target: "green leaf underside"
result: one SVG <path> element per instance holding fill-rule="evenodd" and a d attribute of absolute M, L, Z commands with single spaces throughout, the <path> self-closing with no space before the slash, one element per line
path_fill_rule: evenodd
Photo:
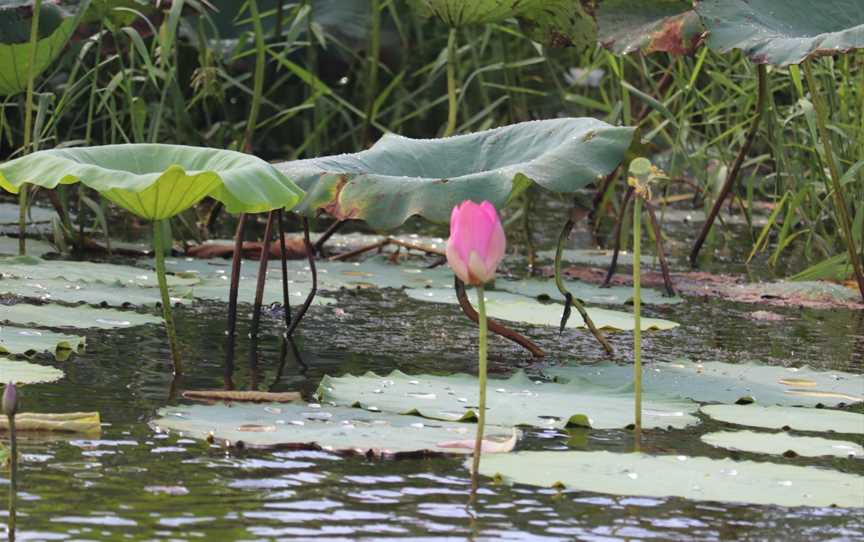
<path fill-rule="evenodd" d="M 700 409 L 704 414 L 718 421 L 738 425 L 770 429 L 788 428 L 800 431 L 826 432 L 830 431 L 841 434 L 864 434 L 864 414 L 827 409 L 815 409 L 811 408 L 771 406 L 767 407 L 755 405 L 707 405 Z"/>
<path fill-rule="evenodd" d="M 486 291 L 487 316 L 497 319 L 558 328 L 560 323 L 563 306 L 556 303 L 544 304 L 524 296 L 495 291 Z M 635 321 L 631 313 L 591 307 L 586 310 L 596 326 L 602 329 L 625 331 L 634 329 Z M 429 289 L 409 289 L 404 292 L 410 297 L 422 301 L 451 304 L 459 304 L 453 289 Z M 643 330 L 667 330 L 679 327 L 677 323 L 667 320 L 642 317 L 641 322 Z M 567 324 L 567 328 L 582 328 L 586 327 L 579 313 L 574 310 Z"/>
<path fill-rule="evenodd" d="M 261 212 L 279 208 L 292 208 L 303 196 L 302 190 L 264 161 L 254 156 L 226 150 L 176 145 L 146 144 L 126 144 L 41 151 L 0 165 L 0 187 L 15 193 L 24 182 L 53 189 L 59 184 L 80 182 L 104 195 L 119 205 L 141 217 L 153 220 L 170 218 L 209 196 L 223 202 L 230 213 Z"/>
<path fill-rule="evenodd" d="M 551 428 L 574 426 L 607 429 L 624 428 L 633 422 L 633 393 L 619 391 L 582 381 L 563 384 L 534 381 L 521 372 L 505 380 L 493 379 L 488 382 L 487 423 L 504 426 L 531 426 Z M 425 418 L 455 421 L 475 420 L 478 402 L 478 379 L 465 373 L 447 376 L 409 375 L 395 371 L 384 377 L 370 372 L 362 376 L 324 377 L 317 392 L 320 401 L 341 406 L 357 406 L 369 410 L 405 414 L 416 414 Z M 643 428 L 685 427 L 699 422 L 693 415 L 697 406 L 690 401 L 646 396 L 643 408 Z"/>
<path fill-rule="evenodd" d="M 31 325 L 41 327 L 87 329 L 91 328 L 104 329 L 120 329 L 149 324 L 161 324 L 164 320 L 155 316 L 127 311 L 119 311 L 111 309 L 98 309 L 87 306 L 70 307 L 52 304 L 42 305 L 19 304 L 3 306 L 0 315 L 0 320 L 16 324 Z"/>
<path fill-rule="evenodd" d="M 814 457 L 828 456 L 841 457 L 864 457 L 864 447 L 852 442 L 814 437 L 795 436 L 784 433 L 770 433 L 747 431 L 726 431 L 705 434 L 701 437 L 702 441 L 712 446 L 735 451 L 775 455 L 782 455 L 792 452 L 797 456 Z"/>
<path fill-rule="evenodd" d="M 312 216 L 322 210 L 338 219 L 362 219 L 377 231 L 396 228 L 412 215 L 419 215 L 433 222 L 448 223 L 453 206 L 467 199 L 477 202 L 488 200 L 500 209 L 533 182 L 551 191 L 561 193 L 573 192 L 605 176 L 620 164 L 633 138 L 633 128 L 615 127 L 594 119 L 574 119 L 570 118 L 528 122 L 450 138 L 422 140 L 387 134 L 369 150 L 357 153 L 281 163 L 275 166 L 308 192 L 296 210 Z"/>
<path fill-rule="evenodd" d="M 645 365 L 643 369 L 643 389 L 649 392 L 692 399 L 701 402 L 734 403 L 740 401 L 754 401 L 760 405 L 806 406 L 826 405 L 835 406 L 841 403 L 854 403 L 864 400 L 864 375 L 844 372 L 815 370 L 808 367 L 790 368 L 753 363 L 732 364 L 721 362 L 709 362 L 695 363 L 685 359 L 674 362 L 658 362 Z M 615 387 L 632 378 L 632 366 L 604 362 L 596 364 L 549 368 L 545 373 L 559 380 L 587 379 L 600 385 Z"/>
<path fill-rule="evenodd" d="M 64 375 L 63 371 L 52 367 L 34 364 L 22 361 L 14 361 L 3 358 L 0 358 L 0 380 L 3 384 L 11 382 L 18 384 L 32 384 L 52 382 L 61 379 Z"/>
<path fill-rule="evenodd" d="M 753 62 L 781 66 L 797 64 L 811 57 L 849 52 L 864 47 L 864 4 L 859 0 L 825 0 L 815 3 L 810 0 L 702 0 L 697 3 L 696 9 L 710 33 L 708 41 L 709 47 L 724 53 L 736 49 L 742 50 Z"/>
<path fill-rule="evenodd" d="M 85 342 L 84 337 L 63 334 L 47 331 L 3 325 L 0 329 L 0 354 L 30 356 L 43 353 L 52 354 L 59 358 L 64 358 L 63 352 L 79 351 Z"/>
<path fill-rule="evenodd" d="M 785 465 L 772 463 L 666 455 L 654 456 L 637 453 L 624 454 L 608 452 L 557 452 L 544 451 L 497 455 L 482 458 L 480 473 L 487 476 L 501 475 L 507 482 L 546 487 L 564 487 L 568 489 L 626 496 L 663 497 L 678 497 L 700 501 L 735 502 L 763 505 L 827 507 L 833 505 L 841 507 L 864 507 L 861 490 L 864 477 L 820 468 Z"/>
<path fill-rule="evenodd" d="M 158 429 L 179 432 L 186 436 L 203 439 L 212 434 L 213 438 L 231 443 L 241 442 L 252 447 L 317 447 L 336 452 L 370 453 L 377 456 L 389 456 L 406 453 L 470 454 L 473 447 L 453 447 L 452 441 L 473 441 L 476 429 L 472 424 L 426 420 L 419 417 L 367 412 L 359 409 L 297 404 L 236 404 L 226 404 L 165 407 L 158 412 L 160 417 L 151 423 Z M 507 439 L 512 437 L 512 428 L 488 427 L 487 435 L 500 435 Z"/>
<path fill-rule="evenodd" d="M 600 44 L 618 54 L 667 52 L 672 54 L 685 55 L 691 54 L 701 44 L 704 28 L 698 16 L 693 10 L 693 3 L 689 0 L 604 0 L 600 4 L 598 13 L 599 33 L 598 40 Z"/>
<path fill-rule="evenodd" d="M 29 42 L 29 32 L 32 22 L 32 7 L 13 6 L 0 6 L 0 96 L 10 96 L 26 91 L 32 47 Z M 34 65 L 34 76 L 38 76 L 59 56 L 76 27 L 79 17 L 59 6 L 43 1 L 40 13 L 40 30 Z"/>
<path fill-rule="evenodd" d="M 45 260 L 29 256 L 0 259 L 0 273 L 4 278 L 14 278 L 34 280 L 64 279 L 71 282 L 115 284 L 131 287 L 157 287 L 158 283 L 155 270 L 121 265 L 79 261 Z M 167 275 L 168 286 L 188 286 L 200 282 L 198 278 Z"/>

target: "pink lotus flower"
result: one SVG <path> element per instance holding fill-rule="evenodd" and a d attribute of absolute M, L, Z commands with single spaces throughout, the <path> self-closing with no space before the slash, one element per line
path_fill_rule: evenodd
<path fill-rule="evenodd" d="M 506 244 L 506 238 L 495 207 L 487 200 L 478 205 L 468 199 L 452 209 L 450 225 L 450 235 L 446 252 L 448 263 L 458 278 L 467 284 L 477 286 L 485 284 L 493 279 L 497 268 L 504 256 Z"/>

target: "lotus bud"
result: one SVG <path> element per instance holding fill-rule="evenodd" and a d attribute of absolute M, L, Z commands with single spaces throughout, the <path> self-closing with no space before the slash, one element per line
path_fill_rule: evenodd
<path fill-rule="evenodd" d="M 450 231 L 446 252 L 448 263 L 458 278 L 467 284 L 477 286 L 482 285 L 494 279 L 497 268 L 504 256 L 506 245 L 506 237 L 495 207 L 486 200 L 479 205 L 467 199 L 452 209 Z"/>
<path fill-rule="evenodd" d="M 2 399 L 2 409 L 4 414 L 8 417 L 14 417 L 17 412 L 18 407 L 17 390 L 14 383 L 11 382 L 5 386 L 5 388 Z"/>

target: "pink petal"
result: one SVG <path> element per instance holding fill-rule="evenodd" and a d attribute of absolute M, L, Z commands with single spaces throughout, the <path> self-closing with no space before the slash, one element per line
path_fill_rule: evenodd
<path fill-rule="evenodd" d="M 467 284 L 470 283 L 470 278 L 467 266 L 464 260 L 463 261 L 454 244 L 452 235 L 447 244 L 446 253 L 448 264 L 458 278 Z"/>

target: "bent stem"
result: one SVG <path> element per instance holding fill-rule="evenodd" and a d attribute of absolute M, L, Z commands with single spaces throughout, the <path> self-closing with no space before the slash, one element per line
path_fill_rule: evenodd
<path fill-rule="evenodd" d="M 840 224 L 860 294 L 864 301 L 864 271 L 859 253 L 855 246 L 855 242 L 840 174 L 833 152 L 830 135 L 827 126 L 827 109 L 819 90 L 812 69 L 811 62 L 808 58 L 803 64 L 805 77 L 813 99 L 813 104 L 816 114 L 817 125 L 829 171 L 837 217 Z"/>
<path fill-rule="evenodd" d="M 167 282 L 165 264 L 165 230 L 167 225 L 165 219 L 162 219 L 154 221 L 153 241 L 155 256 L 157 278 L 160 290 L 163 316 L 169 340 L 174 374 L 179 375 L 183 373 L 182 364 L 178 347 L 176 334 Z"/>
<path fill-rule="evenodd" d="M 574 217 L 571 215 L 560 233 L 555 258 L 554 266 L 555 282 L 559 291 L 565 298 L 565 304 L 560 326 L 560 332 L 562 333 L 570 316 L 571 310 L 571 305 L 575 307 L 580 314 L 583 320 L 593 335 L 603 347 L 608 355 L 612 355 L 614 351 L 612 347 L 603 334 L 596 326 L 579 299 L 576 298 L 569 292 L 564 284 L 561 269 L 562 256 L 565 244 L 575 224 Z"/>
<path fill-rule="evenodd" d="M 636 193 L 633 202 L 633 290 L 634 322 L 634 384 L 635 406 L 635 432 L 637 444 L 641 436 L 642 421 L 641 394 L 642 373 L 641 362 L 641 275 L 640 269 L 641 247 L 641 205 L 642 199 L 640 194 Z"/>
<path fill-rule="evenodd" d="M 478 477 L 486 415 L 486 387 L 487 365 L 487 323 L 484 286 L 480 285 L 476 287 L 478 304 L 479 322 L 479 361 L 478 366 L 479 388 L 478 422 L 472 464 L 472 494 L 476 494 L 478 486 Z"/>
<path fill-rule="evenodd" d="M 457 114 L 458 109 L 457 92 L 456 67 L 457 61 L 457 30 L 451 27 L 449 35 L 447 49 L 447 79 L 448 101 L 448 121 L 446 129 L 443 135 L 446 137 L 453 135 L 456 130 Z"/>

